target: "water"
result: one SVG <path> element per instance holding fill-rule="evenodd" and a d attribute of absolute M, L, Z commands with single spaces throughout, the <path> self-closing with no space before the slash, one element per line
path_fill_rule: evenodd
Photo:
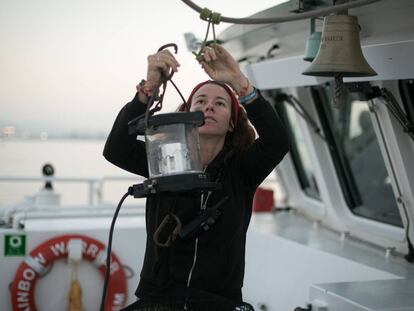
<path fill-rule="evenodd" d="M 50 163 L 55 167 L 55 177 L 69 177 L 100 178 L 104 176 L 112 176 L 129 177 L 135 179 L 128 181 L 113 181 L 105 183 L 103 197 L 104 202 L 116 203 L 127 190 L 130 185 L 139 181 L 137 176 L 116 167 L 104 159 L 102 152 L 105 142 L 104 140 L 6 140 L 0 140 L 0 176 L 27 177 L 42 177 L 41 168 L 46 163 Z M 43 182 L 6 182 L 0 181 L 0 205 L 13 204 L 22 201 L 26 195 L 33 195 L 43 187 Z M 88 185 L 84 183 L 80 184 L 72 183 L 54 182 L 54 189 L 61 194 L 61 203 L 71 205 L 87 204 L 88 200 Z"/>

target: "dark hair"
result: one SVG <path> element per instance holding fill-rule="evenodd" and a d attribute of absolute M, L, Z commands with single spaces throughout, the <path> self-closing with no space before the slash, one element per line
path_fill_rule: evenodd
<path fill-rule="evenodd" d="M 246 111 L 241 107 L 239 107 L 238 116 L 238 122 L 237 127 L 234 128 L 232 132 L 227 132 L 225 143 L 225 147 L 228 151 L 225 158 L 226 160 L 236 155 L 240 155 L 244 153 L 253 143 L 255 139 L 255 132 L 253 128 L 250 124 L 247 115 Z"/>
<path fill-rule="evenodd" d="M 226 153 L 225 160 L 229 159 L 235 155 L 239 155 L 246 151 L 253 143 L 255 139 L 255 132 L 253 128 L 249 123 L 246 111 L 240 105 L 237 100 L 237 99 L 228 86 L 222 83 L 214 81 L 206 81 L 199 84 L 194 88 L 189 97 L 188 108 L 192 107 L 191 106 L 192 95 L 202 86 L 209 83 L 213 83 L 223 87 L 229 94 L 231 98 L 232 102 L 231 109 L 231 120 L 236 120 L 237 124 L 234 126 L 233 131 L 227 133 L 225 140 L 224 148 L 226 149 Z M 177 111 L 186 111 L 186 105 L 187 104 L 183 103 L 178 107 Z M 233 117 L 234 113 L 238 113 L 236 117 Z"/>

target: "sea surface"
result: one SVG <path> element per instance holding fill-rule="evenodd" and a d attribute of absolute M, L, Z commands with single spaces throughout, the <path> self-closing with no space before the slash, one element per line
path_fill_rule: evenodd
<path fill-rule="evenodd" d="M 85 140 L 79 139 L 41 140 L 0 139 L 0 177 L 8 176 L 13 178 L 20 177 L 41 177 L 43 164 L 51 163 L 55 170 L 55 177 L 68 178 L 80 177 L 85 178 L 100 178 L 111 176 L 131 178 L 126 181 L 105 181 L 103 188 L 102 198 L 104 203 L 117 203 L 130 185 L 140 182 L 139 177 L 114 166 L 103 157 L 102 153 L 105 142 L 104 140 Z M 0 205 L 11 205 L 24 200 L 26 196 L 34 195 L 43 188 L 44 183 L 40 181 L 33 182 L 5 181 L 0 181 Z M 89 187 L 87 183 L 55 182 L 52 187 L 60 196 L 61 204 L 70 205 L 82 205 L 88 203 Z M 93 198 L 97 203 L 97 195 Z"/>

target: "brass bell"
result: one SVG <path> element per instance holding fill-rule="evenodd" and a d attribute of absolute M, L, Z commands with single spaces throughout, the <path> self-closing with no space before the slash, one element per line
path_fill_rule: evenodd
<path fill-rule="evenodd" d="M 313 62 L 303 73 L 304 75 L 317 76 L 335 76 L 339 73 L 344 77 L 352 77 L 373 76 L 377 74 L 369 65 L 362 54 L 359 37 L 359 26 L 356 16 L 344 15 L 333 15 L 325 17 L 322 32 L 321 44 L 318 52 Z"/>

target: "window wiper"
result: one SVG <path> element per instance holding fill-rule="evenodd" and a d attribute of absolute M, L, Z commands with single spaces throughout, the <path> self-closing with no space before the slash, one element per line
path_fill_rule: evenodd
<path fill-rule="evenodd" d="M 277 100 L 283 101 L 286 102 L 292 106 L 292 107 L 304 120 L 314 131 L 319 137 L 329 145 L 329 144 L 326 139 L 322 133 L 320 128 L 312 117 L 306 110 L 300 101 L 292 95 L 283 93 L 281 93 L 277 95 Z"/>
<path fill-rule="evenodd" d="M 373 95 L 371 99 L 377 98 L 378 99 L 383 99 L 387 108 L 392 114 L 400 124 L 402 127 L 404 132 L 414 141 L 414 124 L 409 121 L 408 117 L 405 112 L 404 112 L 391 92 L 385 88 L 374 87 L 373 90 Z"/>

